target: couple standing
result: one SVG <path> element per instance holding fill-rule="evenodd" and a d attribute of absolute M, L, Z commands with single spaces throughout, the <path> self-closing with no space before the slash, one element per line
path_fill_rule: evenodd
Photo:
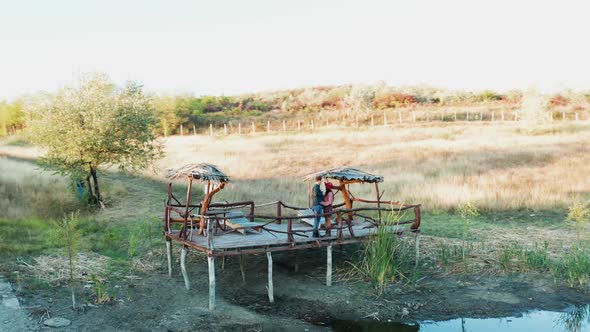
<path fill-rule="evenodd" d="M 334 199 L 334 194 L 332 190 L 334 186 L 331 182 L 325 182 L 325 193 L 322 193 L 320 186 L 322 182 L 322 177 L 315 177 L 315 184 L 313 187 L 311 194 L 311 198 L 312 204 L 311 208 L 314 212 L 315 215 L 313 229 L 313 237 L 320 237 L 319 232 L 319 225 L 322 213 L 331 213 L 333 210 L 332 206 Z M 329 217 L 324 219 L 329 220 Z"/>

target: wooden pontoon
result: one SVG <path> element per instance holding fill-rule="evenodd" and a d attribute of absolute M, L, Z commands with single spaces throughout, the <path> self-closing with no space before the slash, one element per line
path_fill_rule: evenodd
<path fill-rule="evenodd" d="M 405 216 L 405 211 L 413 212 L 413 218 L 398 221 L 387 226 L 390 231 L 398 234 L 409 233 L 416 236 L 416 256 L 418 260 L 420 215 L 420 205 L 403 204 L 398 202 L 380 200 L 384 194 L 379 191 L 378 183 L 383 181 L 383 177 L 370 174 L 354 168 L 341 167 L 310 174 L 303 178 L 310 183 L 317 176 L 338 181 L 337 191 L 344 202 L 334 205 L 334 211 L 320 215 L 326 222 L 322 225 L 325 235 L 319 238 L 312 237 L 313 228 L 307 222 L 316 216 L 309 213 L 309 207 L 299 207 L 291 206 L 279 201 L 257 205 L 252 201 L 230 203 L 226 202 L 212 202 L 214 195 L 226 187 L 231 179 L 213 165 L 203 163 L 187 165 L 179 169 L 168 171 L 169 184 L 164 219 L 164 234 L 166 239 L 169 276 L 172 275 L 171 241 L 180 242 L 183 246 L 181 253 L 181 268 L 186 288 L 191 289 L 185 263 L 188 248 L 192 248 L 206 253 L 208 257 L 210 309 L 215 309 L 215 276 L 214 261 L 215 257 L 266 253 L 269 263 L 269 301 L 274 302 L 272 279 L 272 259 L 271 252 L 327 247 L 327 256 L 328 268 L 325 284 L 331 285 L 332 246 L 356 243 L 366 240 L 381 226 L 383 213 L 398 213 Z M 350 192 L 350 184 L 371 183 L 375 184 L 376 200 L 357 198 Z M 173 180 L 185 178 L 188 184 L 186 198 L 184 203 L 173 194 L 172 188 Z M 205 183 L 204 197 L 197 204 L 191 201 L 194 180 Z M 274 209 L 272 215 L 257 213 L 257 209 L 266 211 L 270 208 Z M 363 205 L 359 207 L 352 207 L 355 202 Z M 243 274 L 242 259 L 240 265 Z"/>

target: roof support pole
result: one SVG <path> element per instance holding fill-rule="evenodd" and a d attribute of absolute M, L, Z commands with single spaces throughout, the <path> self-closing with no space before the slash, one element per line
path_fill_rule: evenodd
<path fill-rule="evenodd" d="M 184 224 L 182 232 L 184 233 L 185 238 L 188 233 L 187 231 L 188 223 L 189 211 L 191 200 L 191 192 L 192 188 L 193 178 L 194 177 L 190 176 L 188 178 L 188 186 L 187 190 L 186 207 L 184 217 Z"/>

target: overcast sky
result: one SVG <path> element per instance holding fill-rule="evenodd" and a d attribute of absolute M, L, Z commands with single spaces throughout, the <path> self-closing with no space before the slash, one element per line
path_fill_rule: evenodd
<path fill-rule="evenodd" d="M 147 89 L 158 92 L 206 94 L 232 94 L 318 85 L 385 82 L 391 85 L 424 84 L 455 89 L 479 90 L 487 88 L 499 90 L 535 86 L 541 89 L 590 88 L 589 4 L 585 1 L 424 0 L 388 1 L 256 0 L 216 1 L 178 0 L 157 1 L 147 0 L 0 0 L 0 99 L 43 90 L 52 91 L 75 80 L 81 72 L 105 71 L 119 84 L 127 80 L 141 80 Z"/>

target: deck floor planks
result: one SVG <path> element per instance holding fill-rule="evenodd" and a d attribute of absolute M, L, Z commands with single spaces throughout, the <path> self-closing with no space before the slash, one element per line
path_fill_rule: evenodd
<path fill-rule="evenodd" d="M 249 233 L 246 235 L 236 232 L 228 233 L 221 235 L 217 235 L 213 237 L 213 249 L 216 250 L 261 247 L 283 245 L 289 245 L 287 230 L 287 223 L 281 224 L 269 224 L 264 227 L 286 233 L 277 233 L 264 230 L 259 233 Z M 304 244 L 317 241 L 319 239 L 311 237 L 312 232 L 312 227 L 305 224 L 293 224 L 292 231 L 306 231 L 305 233 L 308 237 L 293 235 L 295 240 L 296 244 Z M 368 237 L 371 233 L 375 231 L 375 228 L 367 228 L 373 226 L 368 222 L 360 221 L 353 221 L 353 231 L 356 238 Z M 206 249 L 208 245 L 208 240 L 206 236 L 200 236 L 195 231 L 189 242 L 195 245 Z M 333 228 L 331 231 L 331 236 L 321 238 L 322 241 L 333 240 L 337 240 L 337 234 L 338 230 Z M 342 231 L 344 240 L 353 238 L 345 225 Z M 400 231 L 408 229 L 407 227 L 398 226 Z M 178 236 L 179 231 L 173 231 L 172 235 Z M 321 229 L 320 234 L 325 232 Z"/>

